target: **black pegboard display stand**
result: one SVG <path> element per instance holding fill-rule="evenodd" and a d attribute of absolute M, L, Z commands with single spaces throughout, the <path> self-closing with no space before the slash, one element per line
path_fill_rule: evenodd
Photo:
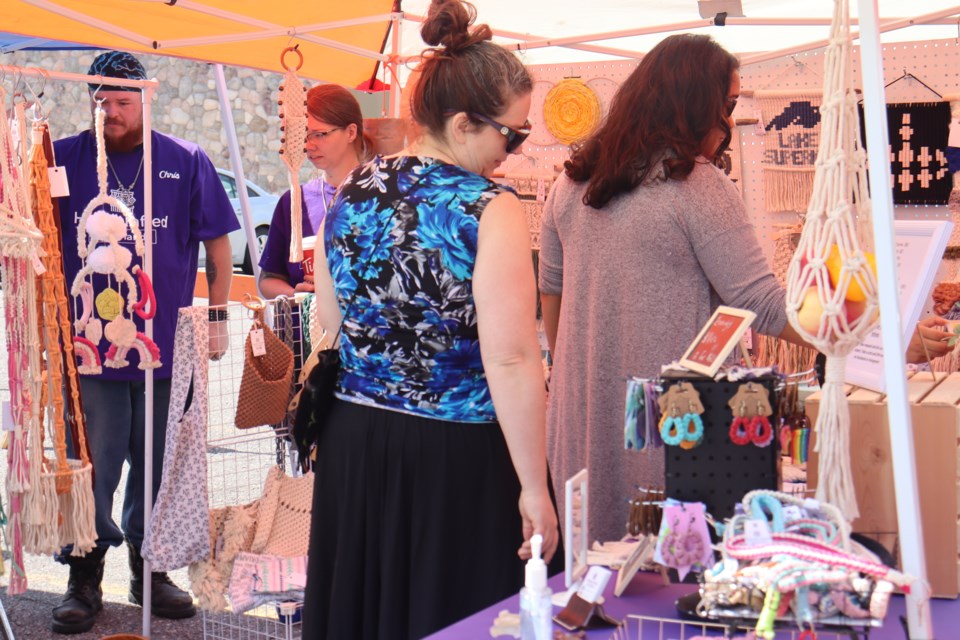
<path fill-rule="evenodd" d="M 718 381 L 694 374 L 675 375 L 665 374 L 661 378 L 663 391 L 681 381 L 690 382 L 698 392 L 705 410 L 701 417 L 704 424 L 704 436 L 700 445 L 687 451 L 678 446 L 665 446 L 665 492 L 667 497 L 683 501 L 704 503 L 708 512 L 719 520 L 732 516 L 736 505 L 748 491 L 758 489 L 778 490 L 778 464 L 779 450 L 778 415 L 769 416 L 774 430 L 774 440 L 769 446 L 761 448 L 751 444 L 739 447 L 729 439 L 729 428 L 734 416 L 727 404 L 743 382 Z M 781 379 L 775 376 L 765 376 L 752 380 L 767 387 L 771 404 L 775 411 L 778 405 L 777 387 Z"/>

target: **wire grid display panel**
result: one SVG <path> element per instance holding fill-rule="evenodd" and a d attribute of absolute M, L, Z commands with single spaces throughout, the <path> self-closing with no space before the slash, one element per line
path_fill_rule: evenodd
<path fill-rule="evenodd" d="M 234 426 L 238 398 L 244 366 L 244 345 L 254 321 L 254 313 L 239 302 L 219 307 L 227 310 L 229 319 L 223 323 L 210 323 L 211 337 L 218 329 L 228 342 L 227 352 L 218 360 L 209 360 L 209 410 L 207 439 L 209 498 L 210 506 L 215 507 L 248 503 L 261 495 L 263 483 L 268 471 L 277 464 L 286 469 L 290 449 L 284 437 L 292 426 L 292 417 L 288 416 L 281 424 L 240 430 Z M 265 324 L 294 350 L 294 381 L 298 374 L 298 365 L 302 361 L 303 347 L 299 305 L 290 299 L 282 300 L 267 301 L 264 316 Z M 285 340 L 285 328 L 288 324 L 289 341 Z"/>
<path fill-rule="evenodd" d="M 204 611 L 204 638 L 210 640 L 265 640 L 269 639 L 286 640 L 295 640 L 301 638 L 300 619 L 302 604 L 295 605 L 295 613 L 291 611 L 294 605 L 286 603 L 284 605 L 260 607 L 240 616 L 228 612 L 213 614 Z"/>
<path fill-rule="evenodd" d="M 248 503 L 260 497 L 267 472 L 277 464 L 292 473 L 297 471 L 297 465 L 289 463 L 293 450 L 285 436 L 292 426 L 292 415 L 277 425 L 240 430 L 233 426 L 244 365 L 245 342 L 254 321 L 254 312 L 240 303 L 231 303 L 213 309 L 226 309 L 228 321 L 210 324 L 211 337 L 219 330 L 219 339 L 229 341 L 227 350 L 220 360 L 209 360 L 207 461 L 208 465 L 208 497 L 210 508 Z M 240 616 L 229 612 L 216 613 L 203 612 L 204 638 L 211 640 L 290 640 L 300 637 L 299 605 L 277 604 L 257 608 Z M 301 306 L 292 299 L 280 299 L 265 302 L 264 323 L 294 351 L 294 382 L 298 376 L 304 350 Z"/>
<path fill-rule="evenodd" d="M 611 636 L 611 640 L 692 640 L 705 637 L 728 638 L 738 631 L 742 633 L 749 631 L 752 627 L 732 623 L 724 624 L 635 615 L 630 614 Z M 801 629 L 777 630 L 772 640 L 801 640 Z M 850 636 L 849 632 L 827 632 L 818 630 L 815 637 L 819 640 L 849 640 Z"/>
<path fill-rule="evenodd" d="M 518 154 L 511 155 L 501 168 L 508 178 L 513 174 L 530 175 L 558 173 L 569 156 L 569 147 L 558 142 L 546 128 L 543 112 L 544 100 L 552 87 L 566 78 L 578 78 L 597 95 L 604 118 L 617 90 L 639 63 L 635 60 L 529 66 L 534 80 L 531 114 L 532 132 Z M 946 98 L 955 98 L 960 91 L 960 41 L 950 39 L 886 44 L 882 46 L 885 84 L 893 82 L 885 91 L 887 103 L 940 101 L 935 94 L 915 80 L 895 80 L 908 72 Z M 822 91 L 824 48 L 741 67 L 741 96 L 734 114 L 735 119 L 742 121 L 759 117 L 759 105 L 752 95 L 756 90 L 805 91 Z M 738 127 L 740 151 L 742 194 L 767 259 L 772 264 L 778 224 L 795 224 L 799 219 L 797 213 L 766 211 L 764 201 L 762 162 L 765 152 L 764 137 L 755 124 L 742 124 Z M 948 206 L 918 205 L 895 205 L 896 219 L 951 219 Z M 859 45 L 853 48 L 854 86 L 861 87 Z M 823 36 L 828 37 L 828 26 L 823 26 Z"/>

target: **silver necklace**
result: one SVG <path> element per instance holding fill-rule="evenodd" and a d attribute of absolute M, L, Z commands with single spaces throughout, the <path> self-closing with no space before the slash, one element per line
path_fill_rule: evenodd
<path fill-rule="evenodd" d="M 144 162 L 144 157 L 141 155 L 140 163 L 136 174 L 132 182 L 127 187 L 122 183 L 108 155 L 107 158 L 107 164 L 111 171 L 118 186 L 118 188 L 110 190 L 110 195 L 118 200 L 128 207 L 132 211 L 136 200 L 134 193 L 134 188 L 139 178 Z"/>

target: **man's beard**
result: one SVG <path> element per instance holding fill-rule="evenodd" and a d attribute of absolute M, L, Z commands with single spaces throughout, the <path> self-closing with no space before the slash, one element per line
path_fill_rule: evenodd
<path fill-rule="evenodd" d="M 133 150 L 143 142 L 143 131 L 142 124 L 139 124 L 128 130 L 119 137 L 108 135 L 105 128 L 104 137 L 106 151 L 119 152 L 128 152 Z"/>

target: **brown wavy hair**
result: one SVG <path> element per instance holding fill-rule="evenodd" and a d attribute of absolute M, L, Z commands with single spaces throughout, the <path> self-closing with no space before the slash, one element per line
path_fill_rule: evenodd
<path fill-rule="evenodd" d="M 373 143 L 371 138 L 365 133 L 361 108 L 356 98 L 347 89 L 335 84 L 320 84 L 312 87 L 307 93 L 307 107 L 308 113 L 318 120 L 336 127 L 346 127 L 353 123 L 357 128 L 357 134 L 353 144 L 359 160 L 363 162 L 369 159 L 373 150 Z"/>
<path fill-rule="evenodd" d="M 583 200 L 584 204 L 599 209 L 620 194 L 631 191 L 656 173 L 661 160 L 668 179 L 685 179 L 693 169 L 704 139 L 712 130 L 721 129 L 726 135 L 711 161 L 717 162 L 730 143 L 731 132 L 726 111 L 727 100 L 733 74 L 739 67 L 738 60 L 707 35 L 679 34 L 664 39 L 647 54 L 616 93 L 607 116 L 600 128 L 578 148 L 564 165 L 566 174 L 576 182 L 589 182 Z"/>
<path fill-rule="evenodd" d="M 463 112 L 495 117 L 503 113 L 512 99 L 532 91 L 532 81 L 528 71 L 515 55 L 491 41 L 492 31 L 488 25 L 480 25 L 471 29 L 476 17 L 476 9 L 469 3 L 458 0 L 433 0 L 421 30 L 422 39 L 433 48 L 423 51 L 419 77 L 410 100 L 411 114 L 415 121 L 433 134 L 441 136 L 447 119 L 453 114 Z M 479 126 L 482 122 L 472 117 L 472 121 Z"/>

